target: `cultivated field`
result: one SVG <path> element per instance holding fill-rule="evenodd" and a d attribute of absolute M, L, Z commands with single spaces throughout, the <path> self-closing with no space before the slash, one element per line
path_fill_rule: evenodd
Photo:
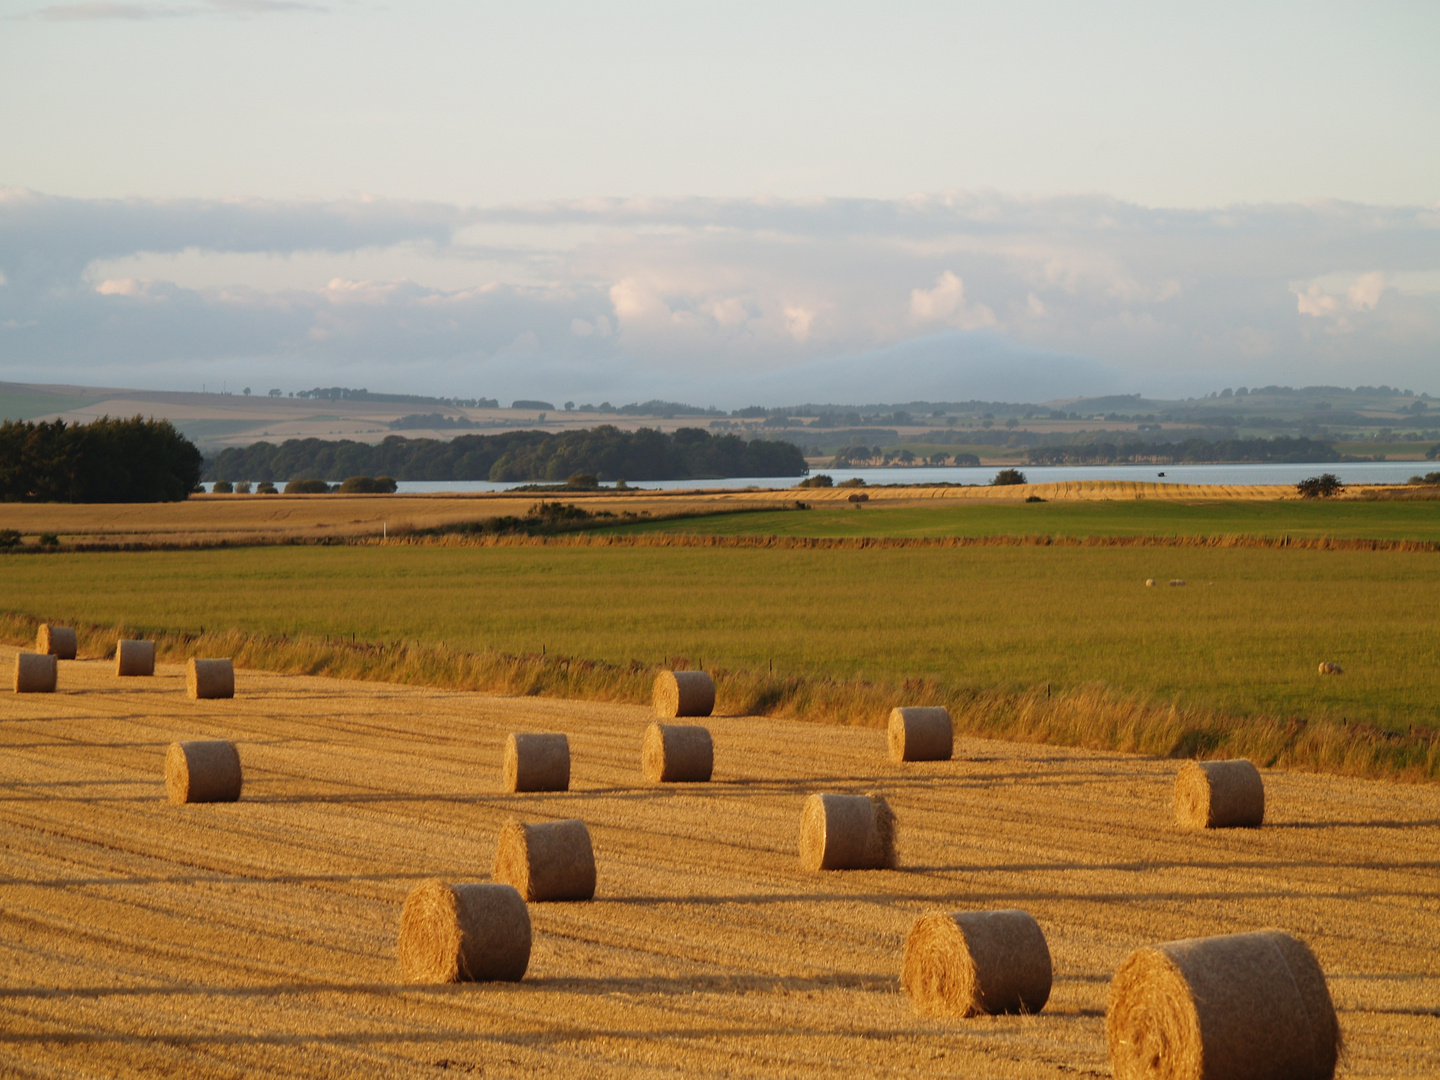
<path fill-rule="evenodd" d="M 963 690 L 1061 690 L 1098 684 L 1233 715 L 1360 719 L 1396 728 L 1440 724 L 1440 563 L 1434 552 L 1203 548 L 990 547 L 833 549 L 548 546 L 455 547 L 399 545 L 65 554 L 0 558 L 0 591 L 7 609 L 62 622 L 179 633 L 236 629 L 254 634 L 529 654 L 650 666 L 679 655 L 718 668 L 899 684 L 908 679 L 932 679 Z M 1343 677 L 1317 677 L 1322 659 L 1341 663 Z"/>
<path fill-rule="evenodd" d="M 105 662 L 62 662 L 58 695 L 0 695 L 0 1074 L 19 1076 L 300 1076 L 583 1075 L 1052 1077 L 1107 1074 L 1102 1019 L 1109 976 L 1133 947 L 1162 940 L 1277 926 L 1306 938 L 1327 973 L 1348 1047 L 1343 1076 L 1434 1076 L 1440 1069 L 1439 791 L 1428 787 L 1267 772 L 1267 826 L 1258 832 L 1180 833 L 1170 822 L 1174 762 L 961 739 L 956 762 L 892 766 L 879 733 L 736 716 L 713 717 L 717 767 L 713 784 L 662 790 L 639 783 L 639 752 L 647 709 L 500 697 L 240 672 L 235 701 L 189 702 L 177 665 L 153 678 L 116 682 Z M 408 987 L 398 982 L 393 945 L 402 901 L 417 879 L 487 880 L 496 833 L 512 814 L 533 822 L 579 815 L 594 835 L 600 883 L 593 903 L 531 905 L 536 948 L 522 984 Z M 898 984 L 904 934 L 923 910 L 1023 907 L 1045 928 L 1057 973 L 1050 1005 L 1038 1016 L 957 1021 L 917 1018 Z M 885 792 L 900 818 L 899 870 L 804 874 L 795 855 L 800 807 L 812 790 Z M 164 800 L 161 762 L 172 739 L 234 738 L 247 769 L 241 803 L 174 807 Z M 572 740 L 574 790 L 565 794 L 498 794 L 502 739 L 512 730 L 564 730 Z"/>
<path fill-rule="evenodd" d="M 898 501 L 871 488 L 872 499 L 861 509 L 834 500 L 816 501 L 807 490 L 798 496 L 813 507 L 807 512 L 782 511 L 696 517 L 619 525 L 603 531 L 617 535 L 674 534 L 729 536 L 870 537 L 1148 537 L 1159 543 L 1175 537 L 1347 538 L 1440 541 L 1440 500 L 1342 500 L 1169 498 L 1117 499 L 1059 498 L 1032 505 L 1016 499 Z"/>

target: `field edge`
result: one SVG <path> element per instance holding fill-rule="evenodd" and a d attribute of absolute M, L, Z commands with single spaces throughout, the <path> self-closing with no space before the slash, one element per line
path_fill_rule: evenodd
<path fill-rule="evenodd" d="M 718 714 L 767 716 L 860 727 L 881 727 L 896 704 L 947 706 L 958 733 L 1018 742 L 1042 743 L 1163 758 L 1248 758 L 1265 767 L 1424 783 L 1440 780 L 1440 730 L 1416 725 L 1401 733 L 1370 724 L 1289 716 L 1236 717 L 1119 691 L 1104 684 L 1055 689 L 1047 683 L 1020 692 L 963 688 L 932 677 L 895 680 L 838 679 L 714 668 Z M 233 630 L 186 632 L 163 628 L 108 626 L 73 622 L 83 657 L 113 658 L 118 638 L 143 637 L 157 641 L 157 658 L 179 662 L 198 656 L 229 656 L 238 666 L 267 671 L 500 694 L 646 704 L 660 664 L 619 664 L 557 655 L 472 652 L 406 641 L 374 642 L 312 636 L 273 636 Z M 43 619 L 23 611 L 0 611 L 0 641 L 21 646 L 33 641 Z M 694 667 L 687 657 L 672 657 L 667 667 Z"/>

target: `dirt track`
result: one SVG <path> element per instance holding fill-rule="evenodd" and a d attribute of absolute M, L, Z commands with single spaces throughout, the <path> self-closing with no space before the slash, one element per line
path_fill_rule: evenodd
<path fill-rule="evenodd" d="M 61 693 L 0 698 L 0 1076 L 242 1076 L 648 1075 L 1037 1077 L 1107 1073 L 1102 1031 L 1107 980 L 1131 948 L 1148 942 L 1276 925 L 1308 939 L 1328 974 L 1348 1046 L 1346 1076 L 1436 1076 L 1440 1067 L 1440 790 L 1267 772 L 1268 824 L 1261 832 L 1185 835 L 1169 824 L 1173 762 L 963 739 L 951 764 L 891 766 L 881 732 L 739 717 L 714 718 L 716 782 L 660 791 L 639 782 L 644 709 L 241 673 L 234 702 L 189 702 L 177 666 L 154 679 L 117 680 L 100 661 L 61 664 Z M 525 983 L 414 988 L 397 983 L 393 944 L 402 900 L 415 879 L 485 880 L 500 824 L 514 813 L 531 820 L 581 816 L 593 831 L 600 876 L 594 903 L 531 905 L 536 944 Z M 1058 974 L 1049 1006 L 1037 1017 L 951 1021 L 916 1018 L 897 983 L 904 936 L 919 911 L 1013 906 L 1029 909 L 1046 931 Z M 884 791 L 900 816 L 900 870 L 806 875 L 795 856 L 800 806 L 811 790 Z M 162 759 L 172 739 L 233 737 L 247 769 L 242 803 L 174 808 L 163 799 Z M 564 795 L 498 795 L 502 739 L 509 730 L 563 730 L 571 736 L 574 790 Z M 7 685 L 15 650 L 1 648 Z"/>

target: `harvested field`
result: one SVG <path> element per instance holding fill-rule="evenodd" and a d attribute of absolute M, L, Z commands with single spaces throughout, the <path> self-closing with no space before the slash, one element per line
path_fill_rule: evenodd
<path fill-rule="evenodd" d="M 714 781 L 681 789 L 645 786 L 637 764 L 648 707 L 491 696 L 239 671 L 234 701 L 188 701 L 179 665 L 159 665 L 155 679 L 118 681 L 105 661 L 63 662 L 59 694 L 0 698 L 0 1074 L 32 1076 L 228 1076 L 685 1075 L 1043 1077 L 1107 1075 L 1102 1018 L 1109 976 L 1136 945 L 1277 925 L 1308 940 L 1327 973 L 1347 1043 L 1346 1076 L 1430 1076 L 1440 1072 L 1440 856 L 1440 792 L 1426 787 L 1268 771 L 1266 828 L 1208 835 L 1176 830 L 1170 809 L 1176 762 L 959 738 L 954 762 L 891 765 L 882 732 L 716 715 Z M 401 904 L 417 880 L 487 881 L 496 835 L 511 815 L 533 822 L 582 817 L 592 833 L 600 877 L 595 902 L 531 906 L 535 945 L 525 982 L 506 985 L 413 986 L 402 983 L 394 955 Z M 898 982 L 906 934 L 921 911 L 1022 907 L 1040 920 L 1055 962 L 1055 988 L 1042 1015 L 961 1021 L 916 1017 Z M 883 791 L 899 818 L 899 871 L 805 874 L 795 854 L 800 807 L 813 790 Z M 172 740 L 232 738 L 245 761 L 243 802 L 174 807 L 164 799 L 163 755 Z M 565 731 L 572 745 L 571 792 L 501 794 L 501 746 L 511 730 Z"/>
<path fill-rule="evenodd" d="M 851 488 L 799 489 L 780 477 L 769 490 L 667 491 L 361 495 L 196 495 L 181 503 L 112 504 L 8 503 L 6 524 L 32 540 L 42 532 L 55 532 L 65 545 L 198 544 L 322 540 L 437 528 L 526 512 L 539 500 L 563 501 L 593 512 L 648 514 L 654 517 L 793 508 L 797 498 L 823 511 L 813 515 L 761 516 L 753 525 L 735 517 L 699 524 L 699 531 L 812 535 L 987 535 L 999 533 L 1117 535 L 1222 534 L 1235 533 L 1427 538 L 1435 535 L 1434 516 L 1426 506 L 1378 502 L 1365 496 L 1392 489 L 1354 487 L 1342 499 L 1319 503 L 1297 499 L 1293 486 L 1156 484 L 1128 481 L 1088 481 L 994 487 L 871 487 L 866 506 L 892 515 L 884 524 L 848 511 Z M 674 521 L 662 528 L 695 531 L 696 527 Z M 1038 493 L 1048 503 L 1026 506 L 1024 499 Z"/>

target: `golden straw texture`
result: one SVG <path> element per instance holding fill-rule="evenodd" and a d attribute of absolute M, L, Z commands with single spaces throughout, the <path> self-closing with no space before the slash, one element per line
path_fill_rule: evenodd
<path fill-rule="evenodd" d="M 896 820 L 886 800 L 877 794 L 853 795 L 818 793 L 808 797 L 803 808 L 799 846 L 801 865 L 808 870 L 855 869 L 893 869 L 896 864 L 895 850 Z"/>
<path fill-rule="evenodd" d="M 153 676 L 154 670 L 156 645 L 154 641 L 130 640 L 122 639 L 117 642 L 116 653 L 116 677 L 134 677 Z"/>
<path fill-rule="evenodd" d="M 928 707 L 898 707 L 891 710 L 888 723 L 888 746 L 891 759 L 896 762 L 950 760 L 953 754 L 953 725 L 947 708 L 940 706 Z"/>
<path fill-rule="evenodd" d="M 1038 923 L 1026 912 L 1014 909 L 993 911 L 935 912 L 918 917 L 907 938 L 901 980 L 918 1013 L 970 1018 L 981 1014 L 1038 1013 L 1049 999 L 1052 983 L 1052 964 L 1048 945 Z"/>
<path fill-rule="evenodd" d="M 1341 1041 L 1337 1018 L 1321 969 L 1306 944 L 1280 930 L 1177 941 L 1138 950 L 1123 963 L 1111 982 L 1105 1032 L 1115 1080 L 1329 1080 L 1333 1077 Z"/>
<path fill-rule="evenodd" d="M 503 763 L 503 783 L 505 791 L 522 792 L 568 791 L 570 776 L 570 756 L 567 736 L 562 733 L 511 733 L 506 740 Z"/>
<path fill-rule="evenodd" d="M 403 977 L 412 983 L 450 983 L 462 981 L 520 981 L 524 976 L 531 952 L 532 934 L 528 911 L 518 892 L 510 885 L 486 883 L 448 885 L 434 878 L 417 883 L 408 896 L 402 912 L 396 952 Z"/>
<path fill-rule="evenodd" d="M 1190 828 L 1260 827 L 1263 822 L 1265 807 L 1264 782 L 1258 770 L 1249 760 L 1237 759 L 1228 761 L 1186 762 L 1177 774 L 1174 799 L 1176 820 L 1179 825 Z"/>
<path fill-rule="evenodd" d="M 76 658 L 78 647 L 76 631 L 72 628 L 52 625 L 47 623 L 40 625 L 37 635 L 36 652 L 53 655 L 58 659 L 72 660 Z"/>
<path fill-rule="evenodd" d="M 656 678 L 653 690 L 653 703 L 656 716 L 661 718 L 690 717 L 702 717 L 712 715 L 715 703 L 715 689 L 713 679 L 704 671 L 678 671 L 664 670 Z"/>
<path fill-rule="evenodd" d="M 499 836 L 492 873 L 494 880 L 513 886 L 526 902 L 563 901 L 582 901 L 592 899 L 596 888 L 596 867 L 590 835 L 583 821 L 573 819 L 537 824 L 524 824 L 513 818 L 503 826 Z"/>
<path fill-rule="evenodd" d="M 238 751 L 232 742 L 224 740 L 204 740 L 170 744 L 165 763 L 166 787 L 170 800 L 175 804 L 208 802 L 232 802 L 240 799 L 242 785 L 242 770 Z"/>
<path fill-rule="evenodd" d="M 713 743 L 708 728 L 694 725 L 665 725 L 653 722 L 647 730 L 642 747 L 642 772 L 646 780 L 651 783 L 688 782 L 709 782 L 713 772 Z"/>
<path fill-rule="evenodd" d="M 50 654 L 20 652 L 16 656 L 14 687 L 15 693 L 50 693 L 56 690 L 58 678 L 58 669 L 57 658 Z"/>
<path fill-rule="evenodd" d="M 201 659 L 191 658 L 187 665 L 187 694 L 193 699 L 209 699 L 232 698 L 234 694 L 234 675 L 232 663 L 229 659 Z"/>

